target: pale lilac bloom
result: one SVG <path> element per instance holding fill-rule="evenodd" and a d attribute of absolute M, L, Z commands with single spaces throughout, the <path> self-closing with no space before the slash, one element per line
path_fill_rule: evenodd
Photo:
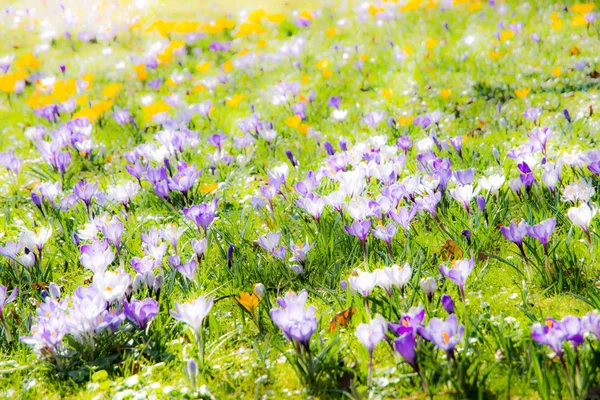
<path fill-rule="evenodd" d="M 377 284 L 377 273 L 373 272 L 366 272 L 358 270 L 348 278 L 348 282 L 350 289 L 359 293 L 363 296 L 369 296 L 374 288 Z"/>
<path fill-rule="evenodd" d="M 99 241 L 97 240 L 90 244 L 81 246 L 80 251 L 81 254 L 79 258 L 80 261 L 83 266 L 96 274 L 101 274 L 105 272 L 107 268 L 115 259 L 115 255 L 108 245 L 108 240 Z"/>
<path fill-rule="evenodd" d="M 374 348 L 386 337 L 387 327 L 387 322 L 381 315 L 377 314 L 375 318 L 368 324 L 364 323 L 359 324 L 356 329 L 355 335 L 358 339 L 368 350 L 371 358 Z"/>
<path fill-rule="evenodd" d="M 593 203 L 589 206 L 586 202 L 577 207 L 572 207 L 568 210 L 567 214 L 572 223 L 580 227 L 586 234 L 590 243 L 591 243 L 591 236 L 589 230 L 590 223 L 598 211 L 597 205 Z"/>
<path fill-rule="evenodd" d="M 464 302 L 465 298 L 464 286 L 468 277 L 474 269 L 475 261 L 473 257 L 471 259 L 467 259 L 453 260 L 451 269 L 447 267 L 443 264 L 440 265 L 440 271 L 442 275 L 448 278 L 458 285 L 460 289 L 461 295 Z"/>
<path fill-rule="evenodd" d="M 311 245 L 307 243 L 300 243 L 296 244 L 291 244 L 290 249 L 293 255 L 289 260 L 291 262 L 295 262 L 295 261 L 299 262 L 303 264 L 306 259 L 306 254 L 312 249 L 314 245 Z"/>
<path fill-rule="evenodd" d="M 205 296 L 200 296 L 199 298 L 182 303 L 182 304 L 175 302 L 175 310 L 170 310 L 170 314 L 176 319 L 189 325 L 195 332 L 199 341 L 201 340 L 201 329 L 203 321 L 210 311 L 213 305 L 213 298 L 209 296 L 208 300 Z"/>
<path fill-rule="evenodd" d="M 131 275 L 121 270 L 114 271 L 116 272 L 109 271 L 102 273 L 95 273 L 93 279 L 93 284 L 97 290 L 97 291 L 109 304 L 117 300 L 122 300 L 131 284 Z"/>
<path fill-rule="evenodd" d="M 194 280 L 194 277 L 196 272 L 197 262 L 194 258 L 189 261 L 181 265 L 176 266 L 176 269 L 189 280 Z"/>
<path fill-rule="evenodd" d="M 270 316 L 273 321 L 282 331 L 287 340 L 294 341 L 304 346 L 308 346 L 310 339 L 317 327 L 316 308 L 312 306 L 305 308 L 308 295 L 306 289 L 297 294 L 291 291 L 287 292 L 283 298 L 278 298 L 277 302 L 280 308 L 274 308 L 270 310 Z"/>
<path fill-rule="evenodd" d="M 428 323 L 427 327 L 421 327 L 417 328 L 419 334 L 425 339 L 433 343 L 437 347 L 445 351 L 449 358 L 453 358 L 453 352 L 455 348 L 461 340 L 464 334 L 465 329 L 463 325 L 458 326 L 458 321 L 456 315 L 452 313 L 445 321 L 438 318 L 431 318 Z"/>

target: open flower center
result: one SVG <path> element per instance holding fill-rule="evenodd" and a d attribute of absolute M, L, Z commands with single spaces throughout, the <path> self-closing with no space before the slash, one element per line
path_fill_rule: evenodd
<path fill-rule="evenodd" d="M 444 343 L 447 344 L 448 344 L 449 340 L 450 340 L 450 336 L 447 332 L 443 332 L 442 334 Z"/>

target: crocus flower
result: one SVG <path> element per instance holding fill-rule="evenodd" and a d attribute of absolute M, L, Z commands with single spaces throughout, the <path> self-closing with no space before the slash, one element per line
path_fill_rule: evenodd
<path fill-rule="evenodd" d="M 582 328 L 586 331 L 591 333 L 595 335 L 597 339 L 600 339 L 600 316 L 598 310 L 593 310 L 581 318 Z"/>
<path fill-rule="evenodd" d="M 191 280 L 193 280 L 196 272 L 197 262 L 194 258 L 188 262 L 181 265 L 176 265 L 176 269 L 187 278 Z"/>
<path fill-rule="evenodd" d="M 176 302 L 174 303 L 176 310 L 170 310 L 170 314 L 176 319 L 189 325 L 193 329 L 197 336 L 199 342 L 201 339 L 201 328 L 204 318 L 207 316 L 213 305 L 213 298 L 209 296 L 208 300 L 205 296 L 201 296 L 193 301 L 191 300 L 181 304 Z"/>
<path fill-rule="evenodd" d="M 532 336 L 534 340 L 540 344 L 548 345 L 561 359 L 563 356 L 563 349 L 562 345 L 564 340 L 566 340 L 568 334 L 561 322 L 551 318 L 547 318 L 544 324 L 538 323 L 537 322 L 532 325 Z"/>
<path fill-rule="evenodd" d="M 281 232 L 269 232 L 268 234 L 263 236 L 259 236 L 258 241 L 257 239 L 257 244 L 271 254 L 281 259 L 285 259 L 280 256 L 286 257 L 285 256 L 286 251 L 284 246 L 278 246 L 281 239 Z"/>
<path fill-rule="evenodd" d="M 368 379 L 370 383 L 372 377 L 373 357 L 372 357 L 374 348 L 385 338 L 385 334 L 387 330 L 387 322 L 381 315 L 377 314 L 375 318 L 368 324 L 364 323 L 358 324 L 355 334 L 359 341 L 368 348 L 369 356 L 369 374 Z"/>
<path fill-rule="evenodd" d="M 23 247 L 28 249 L 32 251 L 36 249 L 40 252 L 46 243 L 52 235 L 52 227 L 46 228 L 42 227 L 34 231 L 36 232 L 27 230 L 22 233 L 20 238 L 20 242 Z"/>
<path fill-rule="evenodd" d="M 409 263 L 405 263 L 403 268 L 396 264 L 377 271 L 377 284 L 383 288 L 387 293 L 391 295 L 391 290 L 392 286 L 396 286 L 400 288 L 403 296 L 404 294 L 404 290 L 412 275 L 412 268 Z"/>
<path fill-rule="evenodd" d="M 307 243 L 299 243 L 297 244 L 291 244 L 290 249 L 293 254 L 293 255 L 289 260 L 290 262 L 294 262 L 296 261 L 302 263 L 304 263 L 306 259 L 306 254 L 311 250 L 314 245 L 311 245 Z"/>
<path fill-rule="evenodd" d="M 7 299 L 7 288 L 4 286 L 0 284 L 0 319 L 3 320 L 3 311 L 6 304 L 10 303 L 15 300 L 18 293 L 18 287 L 15 287 L 12 292 L 10 296 L 9 295 Z"/>
<path fill-rule="evenodd" d="M 208 239 L 204 238 L 199 240 L 193 239 L 191 243 L 192 244 L 192 248 L 194 251 L 197 257 L 198 261 L 200 260 L 203 255 L 206 251 L 207 247 L 207 240 Z"/>
<path fill-rule="evenodd" d="M 187 192 L 192 188 L 200 174 L 195 165 L 188 166 L 184 161 L 178 165 L 178 172 L 173 175 L 173 177 L 168 179 L 168 189 L 181 192 L 187 200 Z M 211 207 L 203 204 L 202 205 L 193 207 L 200 207 L 205 206 L 201 212 L 206 213 L 207 206 Z M 211 221 L 203 221 L 204 224 L 210 225 Z M 216 204 L 214 204 L 213 217 L 214 219 L 214 210 L 216 210 Z M 198 224 L 195 219 L 189 218 L 191 219 Z M 194 215 L 195 210 L 190 213 Z"/>
<path fill-rule="evenodd" d="M 381 315 L 377 314 L 375 318 L 368 324 L 364 323 L 358 324 L 355 334 L 358 339 L 368 350 L 371 356 L 374 349 L 385 337 L 385 333 L 387 330 L 387 322 Z"/>
<path fill-rule="evenodd" d="M 164 226 L 161 230 L 161 235 L 173 248 L 175 253 L 177 253 L 177 248 L 179 239 L 186 229 L 182 227 L 179 227 L 175 224 L 171 223 Z"/>
<path fill-rule="evenodd" d="M 109 303 L 123 298 L 131 283 L 131 275 L 121 270 L 114 271 L 116 272 L 109 271 L 102 273 L 95 273 L 93 279 L 94 286 L 99 294 Z"/>
<path fill-rule="evenodd" d="M 464 287 L 468 277 L 474 268 L 475 262 L 473 257 L 470 259 L 453 260 L 451 269 L 447 267 L 443 264 L 440 265 L 440 271 L 442 275 L 450 279 L 459 286 L 461 294 L 464 302 L 465 298 Z"/>
<path fill-rule="evenodd" d="M 390 257 L 393 261 L 392 241 L 397 232 L 397 228 L 393 223 L 389 223 L 387 226 L 379 225 L 373 230 L 373 236 L 383 241 L 387 244 Z"/>
<path fill-rule="evenodd" d="M 454 303 L 452 299 L 449 295 L 445 294 L 443 294 L 441 298 L 442 307 L 445 309 L 448 314 L 454 314 Z"/>
<path fill-rule="evenodd" d="M 543 244 L 544 250 L 547 255 L 547 250 L 549 237 L 555 229 L 556 225 L 556 218 L 551 218 L 546 220 L 545 220 L 536 225 L 527 227 L 527 233 L 529 236 L 538 240 Z"/>
<path fill-rule="evenodd" d="M 425 196 L 421 197 L 415 199 L 415 204 L 418 210 L 423 210 L 429 212 L 439 223 L 439 219 L 437 215 L 436 209 L 438 204 L 441 199 L 441 192 L 437 192 L 431 193 Z"/>
<path fill-rule="evenodd" d="M 580 227 L 584 231 L 588 238 L 589 243 L 591 244 L 591 236 L 589 230 L 589 226 L 591 221 L 598 211 L 598 207 L 592 203 L 591 206 L 584 202 L 581 206 L 577 207 L 572 207 L 568 210 L 567 214 L 572 223 Z"/>
<path fill-rule="evenodd" d="M 377 283 L 377 273 L 373 272 L 366 272 L 359 270 L 354 273 L 347 279 L 351 289 L 358 292 L 363 296 L 369 296 L 371 292 Z"/>
<path fill-rule="evenodd" d="M 461 203 L 468 213 L 470 213 L 470 203 L 474 197 L 476 197 L 479 192 L 479 188 L 475 189 L 471 184 L 459 186 L 451 190 L 450 191 L 451 196 L 456 200 Z"/>
<path fill-rule="evenodd" d="M 417 332 L 417 328 L 422 327 L 425 315 L 425 311 L 423 307 L 419 306 L 420 307 L 412 307 L 405 313 L 401 313 L 403 314 L 398 324 L 390 323 L 388 325 L 390 330 L 396 334 L 401 335 L 408 332 L 415 333 Z"/>
<path fill-rule="evenodd" d="M 412 207 L 409 211 L 406 207 L 400 207 L 397 212 L 391 211 L 389 213 L 390 217 L 398 224 L 404 228 L 405 234 L 409 234 L 410 224 L 411 220 L 413 219 L 417 211 L 416 207 Z"/>
<path fill-rule="evenodd" d="M 421 289 L 424 290 L 430 302 L 433 300 L 433 296 L 435 291 L 437 288 L 437 284 L 435 278 L 431 277 L 421 278 L 420 285 Z"/>
<path fill-rule="evenodd" d="M 356 237 L 360 239 L 363 249 L 363 251 L 366 255 L 366 248 L 365 243 L 366 239 L 369 234 L 371 225 L 370 219 L 365 221 L 356 221 L 350 226 L 345 226 L 345 230 L 351 235 Z"/>
<path fill-rule="evenodd" d="M 76 197 L 84 203 L 88 211 L 91 204 L 91 200 L 98 194 L 97 184 L 95 183 L 90 184 L 83 181 L 77 183 L 73 188 L 73 192 Z"/>
<path fill-rule="evenodd" d="M 83 266 L 96 274 L 101 274 L 105 272 L 107 267 L 115 260 L 115 254 L 110 250 L 107 239 L 102 241 L 95 241 L 90 245 L 83 245 L 80 249 L 81 254 L 79 258 L 80 261 Z"/>
<path fill-rule="evenodd" d="M 312 306 L 305 308 L 306 303 L 308 296 L 308 292 L 304 290 L 297 294 L 291 291 L 287 292 L 283 298 L 278 298 L 277 301 L 279 308 L 274 308 L 270 310 L 270 315 L 274 323 L 281 329 L 283 334 L 288 340 L 297 342 L 306 347 L 308 346 L 310 339 L 317 327 L 316 308 Z"/>
<path fill-rule="evenodd" d="M 197 225 L 198 229 L 203 228 L 205 233 L 214 220 L 218 204 L 218 199 L 215 197 L 212 202 L 208 203 L 202 203 L 198 205 L 192 205 L 191 207 L 183 209 L 183 212 L 186 217 L 192 221 Z"/>
<path fill-rule="evenodd" d="M 420 327 L 417 329 L 419 334 L 425 339 L 433 343 L 437 347 L 445 351 L 449 358 L 453 358 L 453 352 L 456 346 L 462 339 L 464 332 L 464 325 L 458 325 L 458 321 L 456 315 L 452 313 L 445 321 L 438 318 L 432 318 L 430 319 L 427 327 Z"/>
<path fill-rule="evenodd" d="M 527 258 L 524 251 L 523 244 L 523 240 L 527 233 L 527 228 L 530 226 L 523 220 L 518 224 L 513 223 L 512 221 L 508 227 L 503 226 L 499 228 L 502 234 L 507 240 L 511 241 L 517 245 L 524 259 Z"/>
<path fill-rule="evenodd" d="M 573 345 L 575 349 L 585 341 L 583 336 L 584 330 L 581 318 L 574 316 L 567 316 L 560 320 L 566 333 L 566 340 L 570 341 Z"/>
<path fill-rule="evenodd" d="M 522 114 L 523 117 L 532 121 L 536 124 L 538 119 L 541 115 L 542 113 L 542 109 L 538 107 L 533 107 L 524 111 Z"/>
<path fill-rule="evenodd" d="M 132 299 L 130 303 L 126 301 L 124 303 L 124 313 L 127 319 L 137 324 L 140 329 L 145 329 L 152 318 L 153 318 L 158 314 L 159 308 L 158 302 L 152 298 L 147 298 L 143 300 Z"/>
<path fill-rule="evenodd" d="M 394 340 L 394 348 L 409 365 L 417 372 L 419 371 L 416 352 L 415 348 L 416 342 L 415 334 L 412 332 L 406 332 Z"/>

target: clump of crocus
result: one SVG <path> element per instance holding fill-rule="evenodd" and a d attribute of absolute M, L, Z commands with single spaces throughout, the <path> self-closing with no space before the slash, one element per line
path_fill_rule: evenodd
<path fill-rule="evenodd" d="M 303 290 L 297 294 L 290 290 L 283 298 L 277 298 L 278 308 L 270 309 L 270 316 L 274 323 L 279 327 L 286 338 L 294 343 L 299 360 L 298 364 L 300 375 L 312 381 L 314 380 L 314 365 L 312 355 L 310 348 L 310 340 L 317 327 L 316 308 L 313 306 L 306 308 L 306 303 L 308 296 L 308 292 Z"/>

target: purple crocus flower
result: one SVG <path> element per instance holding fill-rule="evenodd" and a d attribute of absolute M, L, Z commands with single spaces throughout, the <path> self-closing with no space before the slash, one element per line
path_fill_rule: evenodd
<path fill-rule="evenodd" d="M 462 156 L 463 136 L 457 136 L 450 138 L 450 143 L 454 149 L 459 155 L 462 159 Z"/>
<path fill-rule="evenodd" d="M 328 100 L 328 104 L 327 105 L 332 108 L 339 109 L 341 102 L 340 97 L 338 96 L 333 96 Z"/>
<path fill-rule="evenodd" d="M 414 332 L 410 331 L 403 334 L 394 340 L 394 348 L 401 356 L 414 370 L 418 372 L 417 354 L 415 348 L 416 342 L 416 338 Z"/>
<path fill-rule="evenodd" d="M 299 243 L 297 244 L 291 244 L 290 250 L 293 254 L 289 261 L 292 262 L 298 262 L 304 264 L 306 258 L 306 254 L 315 246 L 307 243 Z"/>
<path fill-rule="evenodd" d="M 523 117 L 532 121 L 536 124 L 538 119 L 541 115 L 542 113 L 542 109 L 538 107 L 533 107 L 524 111 L 522 114 Z"/>
<path fill-rule="evenodd" d="M 153 318 L 158 314 L 159 308 L 158 302 L 152 298 L 147 298 L 143 300 L 132 299 L 130 303 L 125 300 L 124 305 L 124 313 L 127 319 L 137 324 L 140 329 L 145 329 L 152 318 Z"/>
<path fill-rule="evenodd" d="M 410 227 L 410 223 L 417 211 L 416 207 L 412 207 L 409 211 L 406 207 L 400 207 L 397 212 L 390 211 L 389 215 L 396 223 L 403 227 L 406 234 L 408 234 Z"/>
<path fill-rule="evenodd" d="M 445 309 L 448 314 L 454 314 L 455 309 L 454 307 L 454 303 L 451 297 L 447 294 L 442 294 L 441 299 L 442 307 Z"/>
<path fill-rule="evenodd" d="M 308 296 L 307 290 L 303 290 L 297 294 L 291 291 L 287 292 L 283 298 L 278 298 L 277 301 L 279 308 L 274 308 L 270 310 L 270 316 L 273 321 L 282 331 L 286 339 L 296 342 L 308 348 L 310 339 L 317 327 L 316 308 L 312 306 L 305 308 L 306 303 Z"/>
<path fill-rule="evenodd" d="M 126 109 L 119 109 L 121 110 L 116 110 L 112 115 L 115 122 L 120 125 L 125 125 L 129 124 L 133 122 L 133 118 L 130 112 Z"/>
<path fill-rule="evenodd" d="M 563 349 L 562 345 L 564 340 L 566 340 L 568 333 L 561 322 L 551 318 L 547 318 L 544 324 L 538 323 L 534 323 L 532 326 L 532 336 L 534 340 L 540 344 L 548 345 L 562 360 L 563 354 Z"/>
<path fill-rule="evenodd" d="M 111 221 L 111 222 L 101 227 L 102 232 L 104 236 L 108 241 L 114 245 L 116 249 L 118 254 L 120 255 L 121 243 L 122 236 L 124 232 L 124 224 L 115 216 Z"/>
<path fill-rule="evenodd" d="M 115 255 L 109 248 L 108 240 L 101 241 L 95 241 L 91 244 L 81 246 L 80 250 L 81 254 L 79 258 L 80 261 L 83 266 L 96 274 L 103 274 L 109 265 L 114 261 Z"/>
<path fill-rule="evenodd" d="M 364 253 L 366 254 L 366 250 L 365 243 L 366 239 L 369 234 L 371 225 L 371 221 L 369 219 L 364 221 L 356 221 L 350 226 L 345 226 L 345 230 L 351 235 L 359 238 L 362 244 Z"/>
<path fill-rule="evenodd" d="M 22 161 L 20 159 L 16 158 L 14 154 L 10 152 L 2 152 L 0 155 L 0 165 L 7 169 L 8 171 L 14 173 L 16 176 L 20 170 L 22 165 Z"/>
<path fill-rule="evenodd" d="M 569 340 L 573 345 L 575 349 L 585 341 L 583 335 L 584 331 L 582 322 L 581 318 L 574 316 L 567 316 L 560 320 L 566 333 L 566 340 Z"/>
<path fill-rule="evenodd" d="M 423 338 L 431 342 L 439 348 L 445 351 L 449 358 L 453 358 L 453 352 L 456 346 L 462 339 L 464 332 L 464 325 L 458 325 L 458 321 L 456 315 L 452 313 L 445 321 L 438 318 L 432 318 L 430 319 L 427 327 L 419 327 L 418 332 Z"/>
<path fill-rule="evenodd" d="M 217 133 L 219 134 L 214 134 L 208 137 L 207 140 L 208 143 L 213 145 L 219 149 L 220 151 L 222 148 L 223 143 L 227 140 L 228 137 L 229 136 L 223 133 Z"/>
<path fill-rule="evenodd" d="M 543 221 L 536 225 L 532 226 L 528 226 L 526 229 L 529 236 L 538 240 L 543 244 L 545 252 L 547 256 L 548 241 L 550 236 L 554 230 L 556 226 L 556 218 L 550 218 Z"/>
<path fill-rule="evenodd" d="M 196 271 L 197 266 L 197 262 L 194 258 L 186 263 L 176 266 L 176 269 L 183 275 L 190 280 L 194 280 L 194 278 Z"/>
<path fill-rule="evenodd" d="M 458 285 L 460 289 L 461 295 L 464 302 L 465 298 L 464 287 L 468 277 L 474 268 L 475 263 L 474 256 L 470 259 L 452 260 L 452 268 L 448 268 L 443 264 L 440 265 L 440 271 L 442 275 L 448 278 Z"/>
<path fill-rule="evenodd" d="M 373 236 L 383 241 L 387 244 L 389 253 L 391 259 L 393 259 L 392 244 L 393 239 L 397 232 L 397 227 L 392 223 L 390 223 L 385 226 L 381 224 L 377 225 L 377 226 L 373 231 Z"/>
<path fill-rule="evenodd" d="M 461 185 L 467 185 L 472 184 L 475 176 L 475 169 L 473 168 L 468 168 L 470 169 L 462 170 L 458 170 L 454 171 L 454 176 L 457 182 Z"/>
<path fill-rule="evenodd" d="M 397 145 L 399 149 L 403 150 L 405 153 L 412 148 L 413 144 L 413 143 L 408 136 L 402 136 L 397 139 L 396 145 Z"/>
<path fill-rule="evenodd" d="M 127 165 L 126 168 L 127 172 L 138 180 L 138 182 L 141 187 L 141 177 L 145 175 L 146 173 L 146 167 L 138 160 L 132 165 Z"/>
<path fill-rule="evenodd" d="M 433 216 L 435 220 L 439 222 L 439 219 L 437 215 L 436 210 L 437 206 L 441 199 L 441 192 L 436 192 L 434 193 L 430 193 L 425 196 L 415 199 L 415 204 L 418 210 L 424 210 L 428 212 Z"/>
<path fill-rule="evenodd" d="M 594 310 L 581 318 L 582 327 L 584 330 L 593 334 L 600 340 L 600 315 L 598 310 Z"/>
<path fill-rule="evenodd" d="M 571 117 L 569 113 L 568 109 L 564 108 L 566 109 L 563 109 L 562 113 L 564 117 L 567 121 L 569 123 L 571 123 L 572 122 Z"/>
<path fill-rule="evenodd" d="M 416 333 L 419 327 L 423 326 L 423 323 L 425 315 L 425 311 L 423 307 L 419 306 L 420 307 L 411 307 L 408 312 L 403 314 L 398 324 L 390 323 L 388 325 L 390 330 L 398 335 L 402 335 L 407 332 Z"/>
<path fill-rule="evenodd" d="M 89 184 L 83 181 L 81 181 L 74 186 L 73 191 L 74 195 L 80 200 L 84 202 L 88 211 L 91 204 L 92 199 L 97 195 L 98 191 L 97 187 L 97 183 Z"/>
<path fill-rule="evenodd" d="M 198 205 L 192 205 L 191 207 L 183 209 L 183 212 L 186 217 L 195 223 L 198 228 L 202 227 L 205 233 L 214 220 L 218 204 L 218 198 L 215 197 L 212 202 L 208 203 L 202 203 Z"/>
<path fill-rule="evenodd" d="M 508 227 L 503 226 L 499 228 L 502 234 L 507 240 L 511 241 L 517 245 L 524 259 L 528 259 L 527 258 L 524 251 L 523 244 L 523 239 L 527 234 L 527 230 L 529 226 L 523 219 L 518 225 L 513 222 L 512 221 Z"/>
<path fill-rule="evenodd" d="M 197 170 L 195 165 L 189 165 L 184 162 L 182 162 L 177 166 L 178 172 L 168 179 L 168 189 L 181 192 L 187 199 L 187 193 L 193 186 L 200 175 L 200 171 Z"/>
<path fill-rule="evenodd" d="M 598 175 L 600 175 L 600 160 L 589 163 L 587 166 L 588 170 L 590 170 L 593 174 Z"/>
<path fill-rule="evenodd" d="M 378 125 L 382 122 L 386 115 L 387 114 L 383 111 L 374 111 L 369 113 L 363 118 L 363 122 L 368 126 L 371 128 L 377 128 Z"/>

